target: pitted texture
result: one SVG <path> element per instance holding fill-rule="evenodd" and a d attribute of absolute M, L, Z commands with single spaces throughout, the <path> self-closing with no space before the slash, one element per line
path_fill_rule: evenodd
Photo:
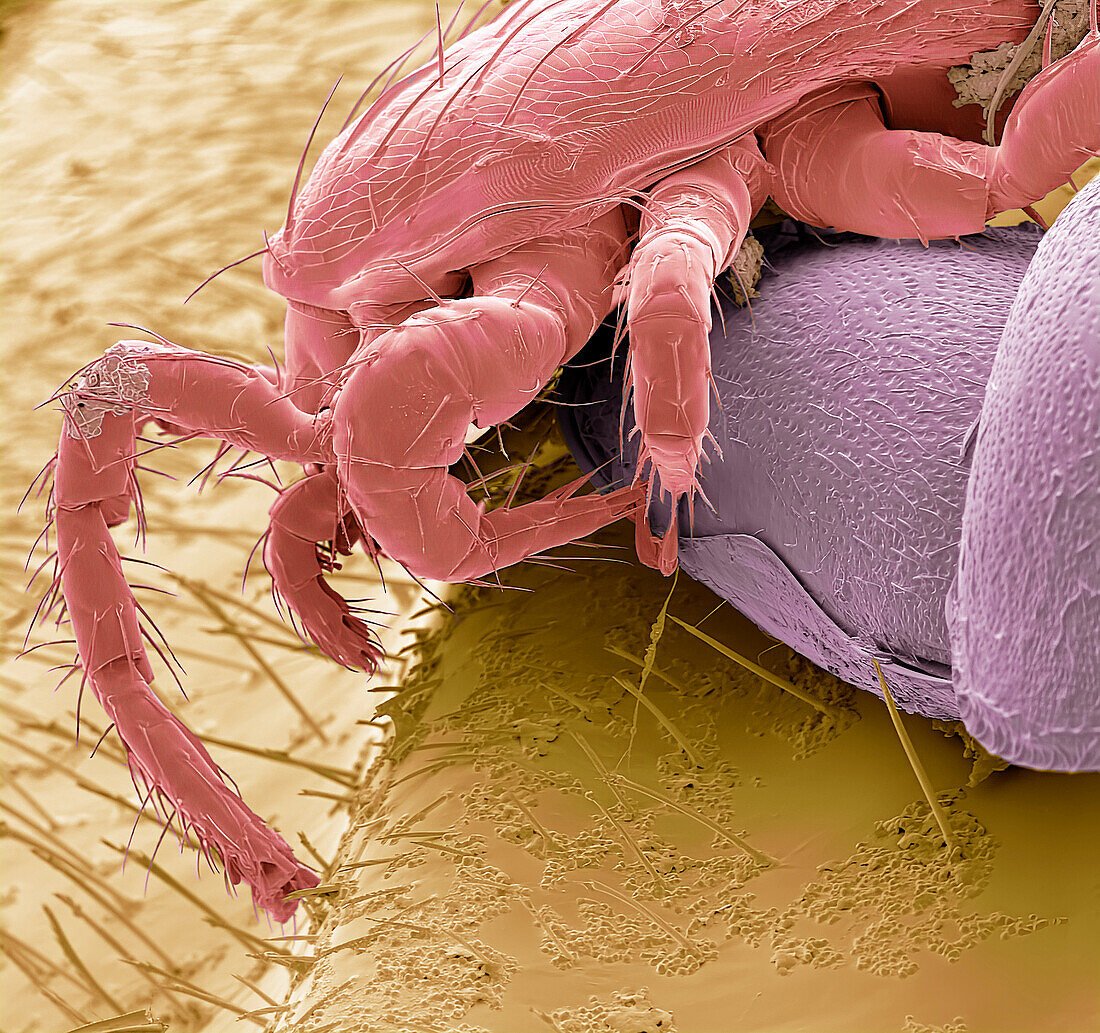
<path fill-rule="evenodd" d="M 890 656 L 868 636 L 849 633 L 821 607 L 792 570 L 758 536 L 749 534 L 719 534 L 710 536 L 682 539 L 679 546 L 680 562 L 689 573 L 754 620 L 758 626 L 849 683 L 881 695 L 871 658 L 878 659 L 897 704 L 906 711 L 920 713 L 927 717 L 953 719 L 960 716 L 949 674 L 915 668 L 913 659 Z"/>
<path fill-rule="evenodd" d="M 969 730 L 990 750 L 1012 761 L 1043 769 L 1078 770 L 1100 767 L 1100 281 L 1100 183 L 1094 180 L 1077 195 L 1041 242 L 1013 305 L 990 377 L 977 438 L 963 524 L 957 599 L 953 607 L 952 637 L 961 714 Z"/>
<path fill-rule="evenodd" d="M 847 681 L 878 692 L 871 656 L 895 660 L 884 669 L 902 707 L 936 717 L 958 717 L 950 682 L 951 651 L 943 605 L 955 573 L 968 470 L 964 447 L 981 410 L 981 395 L 1010 305 L 1040 236 L 1037 227 L 1020 227 L 924 248 L 917 243 L 841 238 L 837 247 L 791 242 L 786 231 L 773 235 L 767 270 L 751 312 L 727 305 L 711 336 L 714 373 L 723 408 L 712 407 L 710 427 L 723 453 L 704 469 L 703 490 L 718 512 L 696 502 L 693 535 L 681 538 L 682 564 L 767 630 Z M 593 349 L 561 380 L 567 401 L 592 404 L 561 411 L 582 468 L 593 468 L 617 455 L 619 380 L 608 384 L 606 362 L 585 371 Z M 630 476 L 637 446 L 628 441 L 622 467 L 614 460 L 601 477 Z"/>

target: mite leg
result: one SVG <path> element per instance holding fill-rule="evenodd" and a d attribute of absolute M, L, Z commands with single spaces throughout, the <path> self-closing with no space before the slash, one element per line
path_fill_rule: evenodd
<path fill-rule="evenodd" d="M 711 328 L 711 295 L 717 275 L 731 263 L 745 237 L 751 218 L 768 194 L 770 175 L 753 137 L 748 137 L 719 153 L 656 184 L 641 218 L 640 239 L 632 254 L 627 295 L 629 365 L 623 406 L 633 387 L 633 406 L 641 444 L 637 468 L 638 477 L 650 462 L 672 507 L 672 522 L 656 554 L 645 542 L 644 514 L 638 525 L 639 557 L 668 574 L 675 568 L 677 532 L 676 505 L 682 495 L 693 501 L 704 435 L 707 430 L 712 379 L 708 338 Z"/>
<path fill-rule="evenodd" d="M 1028 206 L 1065 182 L 1071 173 L 1092 155 L 1100 151 L 1100 38 L 1095 25 L 1096 5 L 1094 0 L 1092 6 L 1093 28 L 1072 52 L 1043 70 L 1028 83 L 1013 106 L 1006 123 L 1000 145 L 996 147 L 990 179 L 990 213 Z"/>
<path fill-rule="evenodd" d="M 334 568 L 337 552 L 348 552 L 361 533 L 336 480 L 335 468 L 307 465 L 307 477 L 284 490 L 271 508 L 271 521 L 264 539 L 263 558 L 277 595 L 299 619 L 306 634 L 328 656 L 341 664 L 373 674 L 383 655 L 382 646 L 367 624 L 354 615 L 347 602 L 329 587 L 323 576 Z M 372 344 L 390 326 L 397 326 L 415 312 L 431 306 L 429 302 L 375 306 L 367 320 L 369 328 L 356 327 L 347 313 L 291 301 L 287 308 L 284 339 L 286 364 L 279 381 L 289 401 L 306 413 L 322 412 L 332 404 L 344 370 L 353 354 Z"/>
<path fill-rule="evenodd" d="M 283 388 L 295 406 L 305 412 L 316 413 L 336 386 L 339 377 L 332 372 L 340 369 L 359 345 L 360 336 L 347 314 L 289 301 L 285 318 L 284 335 L 285 368 L 282 373 Z"/>
<path fill-rule="evenodd" d="M 364 530 L 378 542 L 383 551 L 418 576 L 449 581 L 471 580 L 588 534 L 636 509 L 642 491 L 630 487 L 605 495 L 574 496 L 584 478 L 534 503 L 488 512 L 467 495 L 465 485 L 447 472 L 462 454 L 468 424 L 486 427 L 510 418 L 538 394 L 557 368 L 580 349 L 611 308 L 612 283 L 624 258 L 626 230 L 618 208 L 582 230 L 539 241 L 471 271 L 475 296 L 447 302 L 414 316 L 358 355 L 334 405 L 333 439 L 339 479 Z"/>
<path fill-rule="evenodd" d="M 374 673 L 382 656 L 381 646 L 367 624 L 353 615 L 346 601 L 326 584 L 323 575 L 334 567 L 334 554 L 343 545 L 349 548 L 357 536 L 358 528 L 341 495 L 333 467 L 329 467 L 306 477 L 282 492 L 271 509 L 271 522 L 264 548 L 264 561 L 278 593 L 298 616 L 306 633 L 326 655 L 345 666 Z M 331 554 L 326 550 L 331 542 Z"/>
<path fill-rule="evenodd" d="M 883 237 L 929 240 L 980 232 L 989 218 L 1004 210 L 1033 203 L 1069 177 L 1087 157 L 1100 149 L 1100 63 L 1099 38 L 1092 33 L 1069 55 L 1049 67 L 1027 86 L 1011 112 L 1000 147 L 990 147 L 928 132 L 886 129 L 878 102 L 866 85 L 847 84 L 820 92 L 760 129 L 765 154 L 776 169 L 775 200 L 790 214 L 809 223 Z"/>
<path fill-rule="evenodd" d="M 283 921 L 295 908 L 283 900 L 286 893 L 316 884 L 318 876 L 297 862 L 283 838 L 268 828 L 230 789 L 200 741 L 163 706 L 149 687 L 153 674 L 141 639 L 150 637 L 139 621 L 139 609 L 123 575 L 120 558 L 108 527 L 123 521 L 137 492 L 135 476 L 136 424 L 160 416 L 185 432 L 213 437 L 274 457 L 302 463 L 333 461 L 322 428 L 281 396 L 280 389 L 255 369 L 230 361 L 177 348 L 123 341 L 86 369 L 76 387 L 62 397 L 66 412 L 55 473 L 53 516 L 56 527 L 61 590 L 75 636 L 83 672 L 125 745 L 134 777 L 166 801 L 196 834 L 204 850 L 217 853 L 231 882 L 248 881 L 256 903 Z"/>

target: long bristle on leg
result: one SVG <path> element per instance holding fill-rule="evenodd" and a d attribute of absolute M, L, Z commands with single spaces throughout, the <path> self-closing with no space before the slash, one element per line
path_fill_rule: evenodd
<path fill-rule="evenodd" d="M 72 624 L 85 677 L 124 744 L 136 781 L 155 790 L 154 797 L 193 831 L 205 856 L 219 859 L 230 884 L 249 883 L 255 903 L 277 921 L 289 919 L 297 904 L 286 895 L 317 884 L 317 874 L 296 859 L 288 844 L 247 807 L 201 742 L 167 710 L 150 687 L 153 675 L 142 640 L 151 641 L 172 668 L 171 650 L 160 648 L 154 626 L 132 595 L 109 527 L 123 522 L 138 494 L 135 473 L 137 423 L 163 416 L 190 435 L 210 436 L 281 459 L 319 464 L 329 458 L 314 418 L 275 398 L 278 388 L 249 366 L 180 349 L 125 341 L 86 370 L 84 378 L 65 397 L 66 419 L 58 454 L 54 507 L 61 592 Z"/>
<path fill-rule="evenodd" d="M 279 595 L 301 622 L 305 633 L 325 654 L 346 667 L 374 673 L 382 656 L 381 644 L 366 623 L 354 616 L 345 600 L 326 584 L 323 574 L 336 568 L 336 556 L 344 545 L 349 549 L 358 533 L 352 527 L 355 518 L 339 510 L 339 491 L 335 476 L 329 469 L 307 477 L 284 490 L 271 508 L 271 522 L 263 552 L 264 563 Z M 325 552 L 325 543 L 332 543 L 329 551 Z"/>

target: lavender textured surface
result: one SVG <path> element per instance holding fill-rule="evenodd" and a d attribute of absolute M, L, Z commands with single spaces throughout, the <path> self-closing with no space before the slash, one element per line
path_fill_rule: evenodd
<path fill-rule="evenodd" d="M 878 693 L 871 657 L 879 657 L 898 702 L 908 710 L 935 717 L 963 717 L 990 746 L 1025 764 L 1035 756 L 1009 735 L 993 733 L 1000 696 L 988 691 L 980 719 L 971 688 L 961 708 L 952 683 L 953 652 L 944 605 L 956 575 L 976 424 L 1009 310 L 1041 235 L 1036 227 L 990 230 L 988 235 L 932 245 L 834 236 L 835 247 L 792 238 L 789 225 L 766 242 L 770 264 L 751 314 L 726 303 L 710 339 L 722 409 L 712 405 L 710 428 L 723 452 L 705 471 L 701 486 L 718 513 L 696 500 L 693 537 L 682 531 L 679 563 L 767 631 L 853 684 Z M 1002 659 L 993 659 L 985 640 L 1010 629 L 1033 548 L 1023 512 L 997 514 L 995 498 L 1013 492 L 1005 452 L 1033 465 L 1053 460 L 1054 438 L 1093 467 L 1090 475 L 1062 464 L 1062 472 L 1095 504 L 1096 357 L 1086 361 L 1078 336 L 1076 364 L 1056 365 L 1073 342 L 1063 333 L 1089 304 L 1083 288 L 1065 292 L 1072 312 L 1050 311 L 1042 358 L 1026 360 L 1027 306 L 1016 305 L 998 370 L 1011 361 L 1017 390 L 1048 369 L 1049 392 L 1030 399 L 1031 422 L 1018 413 L 1021 402 L 994 402 L 999 450 L 972 488 L 993 511 L 981 521 L 968 511 L 968 550 L 986 549 L 964 577 L 966 600 L 983 599 L 992 624 L 964 628 L 986 668 L 969 661 L 976 685 L 1021 667 L 1042 646 L 1060 598 L 1076 599 L 1063 625 L 1064 649 L 1085 639 L 1085 582 L 1076 598 L 1054 571 L 1071 566 L 1072 549 L 1089 545 L 1095 572 L 1095 518 L 1089 540 L 1083 496 L 1063 490 L 1064 530 L 1050 532 L 1049 559 L 1033 576 L 1031 590 L 1044 596 L 1036 626 Z M 565 433 L 583 469 L 609 461 L 602 482 L 633 475 L 637 438 L 618 460 L 619 361 L 610 384 L 607 362 L 581 369 L 607 350 L 607 340 L 595 342 L 561 381 L 566 401 L 592 403 L 561 410 Z M 1041 699 L 1070 698 L 1087 710 L 1088 671 L 1059 656 L 1056 669 L 1086 680 L 1049 689 L 1058 679 L 1054 664 L 1024 680 Z M 1022 720 L 1046 722 L 1054 703 L 1034 702 Z M 1054 394 L 1075 399 L 1057 422 L 1047 409 Z M 996 449 L 993 429 L 983 429 L 977 459 Z M 1016 522 L 1015 537 L 993 541 L 1003 519 Z M 1026 456 L 1011 443 L 1029 435 L 1052 444 L 1033 444 Z M 1068 283 L 1090 283 L 1080 267 L 1070 267 Z M 652 520 L 658 525 L 668 505 L 653 504 Z M 1030 273 L 1029 283 L 1053 264 L 1046 259 Z M 1070 244 L 1067 248 L 1087 261 L 1087 249 Z M 1073 766 L 1096 763 L 1076 755 Z M 1092 388 L 1083 368 L 1091 360 Z M 1039 257 L 1055 252 L 1051 239 Z"/>
<path fill-rule="evenodd" d="M 1093 180 L 1074 198 L 1041 243 L 1013 303 L 990 376 L 976 442 L 963 519 L 958 585 L 950 606 L 955 688 L 963 721 L 989 749 L 1024 765 L 1056 771 L 1100 768 L 1100 278 L 1100 182 Z"/>

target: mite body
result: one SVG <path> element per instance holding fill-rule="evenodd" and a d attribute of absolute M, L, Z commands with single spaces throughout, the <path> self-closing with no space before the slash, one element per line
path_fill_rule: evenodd
<path fill-rule="evenodd" d="M 879 81 L 916 72 L 901 94 L 920 110 L 921 77 L 1033 32 L 1040 7 L 1015 0 L 850 3 L 834 0 L 521 0 L 386 90 L 326 148 L 304 186 L 296 180 L 285 225 L 265 242 L 264 281 L 288 301 L 284 368 L 276 372 L 169 345 L 124 341 L 87 368 L 63 398 L 66 412 L 50 506 L 58 548 L 58 577 L 85 677 L 117 728 L 138 780 L 160 795 L 272 917 L 285 920 L 297 905 L 284 897 L 318 880 L 230 789 L 200 742 L 155 699 L 135 606 L 110 533 L 138 499 L 135 434 L 146 420 L 302 465 L 305 473 L 273 506 L 264 557 L 279 592 L 320 647 L 339 662 L 373 672 L 381 653 L 371 631 L 323 581 L 333 551 L 359 544 L 401 562 L 416 576 L 471 581 L 631 514 L 637 521 L 639 556 L 668 573 L 675 564 L 676 525 L 659 541 L 649 534 L 645 513 L 656 484 L 673 505 L 695 494 L 710 406 L 710 295 L 767 196 L 804 221 L 888 237 L 947 238 L 980 230 L 990 215 L 1040 199 L 1100 147 L 1096 117 L 1100 36 L 1095 27 L 1072 53 L 1044 69 L 1017 98 L 997 147 L 922 129 L 889 128 Z M 584 478 L 534 503 L 486 512 L 447 469 L 460 457 L 470 423 L 486 428 L 518 413 L 621 301 L 630 337 L 629 381 L 642 449 L 636 482 L 603 496 L 577 494 Z"/>

